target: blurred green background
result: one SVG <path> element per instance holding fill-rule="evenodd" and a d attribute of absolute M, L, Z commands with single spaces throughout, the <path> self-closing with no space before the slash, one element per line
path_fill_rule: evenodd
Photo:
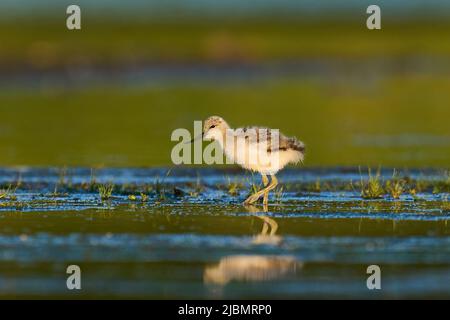
<path fill-rule="evenodd" d="M 380 1 L 382 12 L 382 30 L 367 30 L 366 23 L 368 1 L 350 1 L 341 6 L 335 1 L 254 1 L 252 5 L 234 1 L 218 5 L 216 1 L 199 0 L 158 2 L 126 1 L 78 2 L 82 12 L 82 31 L 68 31 L 65 26 L 66 8 L 72 1 L 27 1 L 22 2 L 6 1 L 0 5 L 0 166 L 22 165 L 45 166 L 148 166 L 171 165 L 170 152 L 175 143 L 170 141 L 171 132 L 178 127 L 193 129 L 193 122 L 214 114 L 221 115 L 233 126 L 256 124 L 273 127 L 304 140 L 308 147 L 307 166 L 374 165 L 403 167 L 448 166 L 450 158 L 450 34 L 449 5 L 444 1 Z"/>

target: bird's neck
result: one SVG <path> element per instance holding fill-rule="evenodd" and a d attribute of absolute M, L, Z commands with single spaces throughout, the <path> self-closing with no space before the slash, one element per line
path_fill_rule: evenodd
<path fill-rule="evenodd" d="M 235 137 L 234 137 L 232 129 L 228 126 L 221 131 L 222 135 L 221 139 L 217 140 L 222 150 L 225 154 L 227 158 L 234 159 L 234 153 L 235 153 L 234 149 L 236 148 L 235 143 Z"/>
<path fill-rule="evenodd" d="M 222 149 L 225 150 L 227 145 L 227 130 L 231 129 L 230 128 L 229 126 L 224 126 L 221 131 L 221 139 L 218 139 L 218 141 Z"/>

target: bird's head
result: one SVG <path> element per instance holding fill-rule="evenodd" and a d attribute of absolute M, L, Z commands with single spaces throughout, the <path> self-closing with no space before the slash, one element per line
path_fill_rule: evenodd
<path fill-rule="evenodd" d="M 204 121 L 203 129 L 201 134 L 193 138 L 189 143 L 203 139 L 206 140 L 217 140 L 222 139 L 226 131 L 229 127 L 227 123 L 221 117 L 217 116 L 211 116 Z"/>
<path fill-rule="evenodd" d="M 203 130 L 203 138 L 206 140 L 215 140 L 222 139 L 226 131 L 229 127 L 227 123 L 226 123 L 224 119 L 218 116 L 211 116 L 204 121 Z"/>

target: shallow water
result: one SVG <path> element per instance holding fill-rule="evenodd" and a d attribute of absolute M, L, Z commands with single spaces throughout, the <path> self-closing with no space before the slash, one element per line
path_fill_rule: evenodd
<path fill-rule="evenodd" d="M 295 183 L 320 181 L 332 185 L 358 180 L 360 176 L 357 170 L 351 168 L 287 170 L 278 177 L 287 189 L 281 197 L 272 199 L 267 209 L 261 205 L 246 207 L 240 205 L 247 193 L 250 177 L 237 170 L 191 169 L 172 170 L 167 176 L 167 169 L 102 169 L 93 173 L 88 169 L 69 169 L 63 177 L 59 169 L 40 169 L 17 168 L 0 170 L 0 183 L 4 185 L 21 180 L 14 199 L 0 199 L 0 293 L 1 297 L 132 298 L 374 298 L 450 298 L 450 240 L 447 221 L 450 215 L 445 195 L 422 192 L 415 201 L 407 193 L 395 201 L 387 197 L 375 200 L 362 200 L 357 190 L 336 189 L 316 192 L 302 190 Z M 72 264 L 80 265 L 82 272 L 82 291 L 69 291 L 66 287 L 66 267 Z M 114 182 L 116 187 L 111 200 L 101 201 L 97 191 L 81 187 L 94 179 L 98 183 Z M 368 290 L 366 268 L 373 264 L 379 265 L 382 273 L 381 290 Z M 153 190 L 148 190 L 149 199 L 143 203 L 138 191 L 157 180 L 163 185 L 164 199 Z M 407 175 L 432 181 L 439 178 L 440 172 L 431 170 L 412 171 Z M 236 195 L 230 195 L 225 188 L 227 181 L 243 181 Z M 128 194 L 137 194 L 136 200 L 128 199 Z M 392 172 L 385 170 L 381 176 L 388 177 Z M 180 189 L 175 196 L 173 187 Z"/>

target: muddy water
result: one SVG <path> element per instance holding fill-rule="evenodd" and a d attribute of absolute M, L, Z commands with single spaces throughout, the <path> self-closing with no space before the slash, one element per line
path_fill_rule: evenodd
<path fill-rule="evenodd" d="M 199 170 L 175 170 L 166 175 L 167 169 L 103 169 L 93 173 L 88 169 L 72 169 L 63 176 L 58 169 L 19 169 L 1 169 L 0 184 L 21 181 L 12 199 L 0 199 L 0 295 L 5 298 L 24 297 L 107 298 L 363 298 L 450 298 L 450 241 L 448 225 L 449 211 L 444 204 L 444 195 L 425 192 L 418 194 L 420 201 L 414 201 L 406 194 L 396 201 L 386 197 L 376 200 L 362 200 L 357 190 L 304 191 L 297 188 L 295 183 L 313 181 L 319 177 L 322 183 L 336 184 L 360 178 L 358 171 L 345 169 L 319 170 L 288 170 L 279 176 L 287 190 L 266 208 L 261 205 L 245 207 L 240 204 L 247 194 L 248 178 L 239 171 Z M 66 267 L 73 264 L 80 266 L 82 273 L 82 290 L 70 292 L 66 287 Z M 98 183 L 114 182 L 116 186 L 111 199 L 102 202 L 97 191 L 88 189 L 93 179 Z M 367 266 L 374 264 L 381 268 L 381 290 L 367 290 Z M 440 173 L 432 171 L 411 171 L 409 175 L 434 180 Z M 232 196 L 227 190 L 227 181 L 242 181 L 242 187 Z M 145 189 L 148 194 L 148 201 L 142 201 L 139 191 Z M 155 181 L 164 186 L 158 191 Z M 136 194 L 136 199 L 129 198 L 129 194 Z M 173 187 L 180 189 L 174 194 Z"/>

